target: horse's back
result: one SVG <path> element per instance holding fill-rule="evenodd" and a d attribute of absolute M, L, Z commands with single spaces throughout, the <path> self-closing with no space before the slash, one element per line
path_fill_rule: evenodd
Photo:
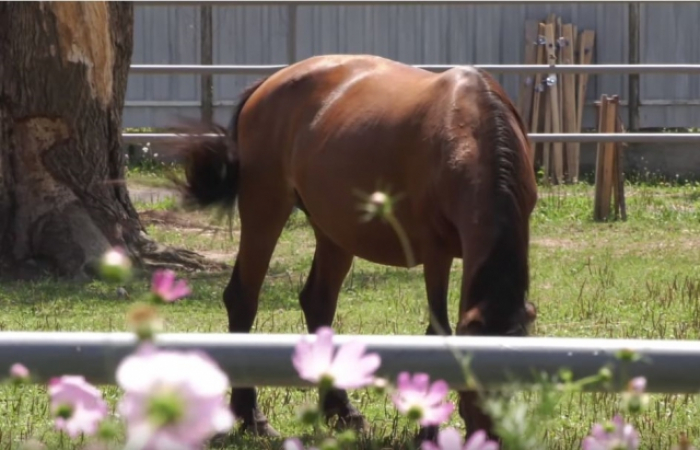
<path fill-rule="evenodd" d="M 259 193 L 285 188 L 299 198 L 314 224 L 337 244 L 356 255 L 381 264 L 404 265 L 405 256 L 394 230 L 382 223 L 360 224 L 359 193 L 368 193 L 384 188 L 400 196 L 395 212 L 416 252 L 416 263 L 420 263 L 424 235 L 449 232 L 435 229 L 442 226 L 451 194 L 445 191 L 445 171 L 454 170 L 456 160 L 448 147 L 473 138 L 472 131 L 480 120 L 478 102 L 474 101 L 480 80 L 478 72 L 471 68 L 453 69 L 440 75 L 380 57 L 364 55 L 328 55 L 308 59 L 284 69 L 271 76 L 250 98 L 243 110 L 239 126 L 239 150 L 243 172 L 247 170 Z M 467 144 L 472 151 L 477 147 Z"/>

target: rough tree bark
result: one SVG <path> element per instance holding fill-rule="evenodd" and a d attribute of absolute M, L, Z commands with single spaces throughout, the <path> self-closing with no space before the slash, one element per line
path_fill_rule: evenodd
<path fill-rule="evenodd" d="M 197 263 L 197 255 L 165 251 L 148 239 L 130 200 L 124 182 L 124 157 L 120 150 L 122 114 L 133 45 L 133 4 L 125 2 L 1 2 L 0 7 L 0 273 L 50 273 L 65 277 L 83 277 L 91 275 L 93 264 L 111 246 L 119 245 L 128 250 L 138 263 L 145 261 L 141 257 L 159 253 L 176 260 L 180 257 Z"/>

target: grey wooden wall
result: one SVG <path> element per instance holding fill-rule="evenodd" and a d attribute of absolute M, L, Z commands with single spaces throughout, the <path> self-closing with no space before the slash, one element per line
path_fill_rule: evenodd
<path fill-rule="evenodd" d="M 526 19 L 543 20 L 550 11 L 579 27 L 596 31 L 595 63 L 627 63 L 627 5 L 597 3 L 592 4 L 538 5 L 509 5 L 297 6 L 296 60 L 325 53 L 371 53 L 414 64 L 523 64 L 524 26 Z M 214 6 L 213 11 L 214 45 L 214 64 L 288 64 L 287 34 L 289 25 L 288 6 Z M 200 12 L 197 6 L 140 6 L 136 5 L 134 64 L 198 64 L 200 60 Z M 700 2 L 641 4 L 641 63 L 700 63 Z M 200 81 L 197 75 L 130 75 L 124 119 L 125 127 L 157 127 L 170 125 L 177 116 L 199 117 Z M 700 127 L 700 78 L 696 75 L 641 75 L 640 127 Z M 232 103 L 241 89 L 254 80 L 256 76 L 216 75 L 214 79 L 214 114 L 217 121 L 225 123 L 229 120 Z M 591 76 L 588 91 L 588 101 L 594 101 L 604 94 L 619 95 L 625 105 L 627 97 L 626 75 L 606 75 Z M 515 75 L 498 75 L 512 99 L 517 97 L 519 77 Z M 590 106 L 584 118 L 584 126 L 594 126 L 593 110 Z"/>

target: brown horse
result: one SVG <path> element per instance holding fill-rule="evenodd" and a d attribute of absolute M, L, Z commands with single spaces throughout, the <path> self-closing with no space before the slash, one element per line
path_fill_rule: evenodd
<path fill-rule="evenodd" d="M 355 256 L 382 265 L 409 267 L 404 249 L 392 228 L 381 220 L 361 222 L 357 191 L 370 193 L 380 184 L 401 196 L 393 211 L 403 228 L 413 254 L 413 265 L 422 265 L 431 320 L 426 334 L 452 334 L 447 311 L 448 281 L 453 258 L 464 260 L 456 334 L 524 336 L 537 313 L 526 297 L 529 283 L 529 218 L 538 197 L 526 130 L 518 113 L 496 81 L 489 74 L 471 67 L 459 67 L 437 74 L 372 55 L 324 55 L 297 62 L 254 84 L 243 92 L 228 130 L 211 124 L 216 136 L 190 133 L 183 144 L 186 181 L 182 185 L 186 200 L 200 207 L 224 207 L 231 212 L 237 199 L 241 227 L 239 249 L 232 275 L 223 295 L 231 333 L 250 333 L 257 312 L 259 295 L 276 243 L 295 206 L 305 213 L 315 234 L 316 248 L 310 273 L 299 299 L 310 332 L 333 322 L 340 289 Z M 232 390 L 231 408 L 246 430 L 265 435 L 278 435 L 259 409 L 254 387 Z M 343 390 L 336 390 L 326 398 L 325 415 L 337 415 L 345 425 L 363 426 L 367 423 Z M 462 392 L 458 411 L 467 424 L 467 436 L 483 427 L 495 438 L 490 418 L 481 412 L 475 392 Z M 435 436 L 435 428 L 420 433 Z"/>

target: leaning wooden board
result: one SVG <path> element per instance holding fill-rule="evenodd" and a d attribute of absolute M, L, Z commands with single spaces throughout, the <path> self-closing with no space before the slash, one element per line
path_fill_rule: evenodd
<path fill-rule="evenodd" d="M 559 81 L 556 73 L 552 73 L 547 78 L 551 81 L 547 90 L 547 94 L 549 101 L 549 114 L 551 130 L 547 131 L 556 134 L 562 132 L 561 127 L 561 117 L 559 99 Z M 563 182 L 563 146 L 561 142 L 554 142 L 552 145 L 552 156 L 551 156 L 555 183 L 559 184 Z M 548 61 L 551 64 L 556 63 L 555 23 L 549 23 L 545 25 L 545 38 Z"/>
<path fill-rule="evenodd" d="M 533 74 L 525 74 L 521 79 L 521 87 L 518 100 L 518 109 L 525 123 L 530 124 L 531 120 L 532 109 L 534 94 L 534 78 Z M 525 25 L 525 35 L 524 64 L 531 65 L 537 64 L 538 38 L 538 22 L 535 20 L 528 20 Z"/>
<path fill-rule="evenodd" d="M 593 57 L 595 38 L 595 32 L 591 30 L 583 30 L 578 37 L 577 48 L 578 64 L 583 64 L 587 65 L 591 63 Z M 575 132 L 581 132 L 584 107 L 585 103 L 588 80 L 588 74 L 580 74 L 578 78 L 577 91 L 577 122 Z M 580 143 L 574 143 L 575 158 L 577 165 L 580 160 Z"/>

